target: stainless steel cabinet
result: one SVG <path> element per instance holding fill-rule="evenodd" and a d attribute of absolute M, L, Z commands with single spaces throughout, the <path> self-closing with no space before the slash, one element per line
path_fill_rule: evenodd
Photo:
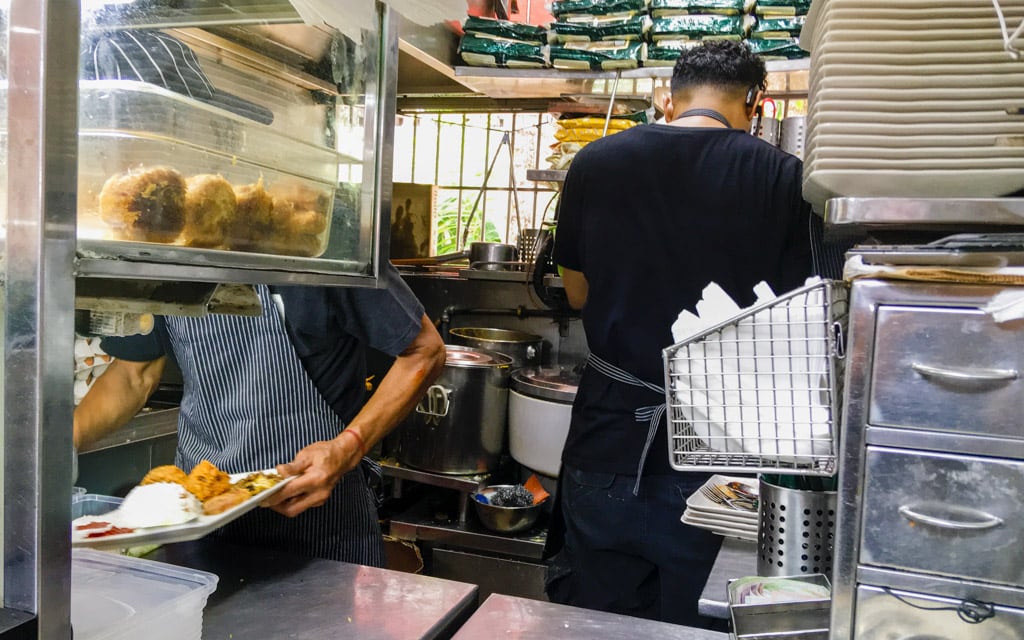
<path fill-rule="evenodd" d="M 840 487 L 835 552 L 831 638 L 835 640 L 1024 638 L 1024 563 L 1020 496 L 1024 487 L 1024 433 L 1019 426 L 1024 400 L 1020 387 L 1024 361 L 1024 325 L 1018 321 L 998 324 L 981 308 L 1004 288 L 992 286 L 859 280 L 852 285 L 839 481 Z"/>

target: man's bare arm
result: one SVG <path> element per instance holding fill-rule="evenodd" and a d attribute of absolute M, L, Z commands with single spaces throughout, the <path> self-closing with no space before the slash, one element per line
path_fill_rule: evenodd
<path fill-rule="evenodd" d="M 74 446 L 79 449 L 89 445 L 123 426 L 136 415 L 159 385 L 166 360 L 166 355 L 152 361 L 140 362 L 116 359 L 112 361 L 103 375 L 97 378 L 74 412 Z"/>

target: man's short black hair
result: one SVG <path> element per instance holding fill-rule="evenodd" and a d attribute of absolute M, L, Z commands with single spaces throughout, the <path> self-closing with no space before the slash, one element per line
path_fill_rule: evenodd
<path fill-rule="evenodd" d="M 764 87 L 766 76 L 765 63 L 742 42 L 726 40 L 709 40 L 683 52 L 676 62 L 671 81 L 671 91 L 673 95 L 690 88 L 704 86 L 730 91 L 734 90 L 745 91 L 754 86 Z"/>

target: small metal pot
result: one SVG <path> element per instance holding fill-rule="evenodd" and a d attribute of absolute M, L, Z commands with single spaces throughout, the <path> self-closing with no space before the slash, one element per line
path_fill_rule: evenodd
<path fill-rule="evenodd" d="M 517 261 L 518 250 L 514 245 L 489 242 L 475 242 L 470 244 L 469 255 L 470 268 L 491 271 L 510 270 L 518 266 Z"/>
<path fill-rule="evenodd" d="M 544 340 L 541 336 L 529 333 L 514 330 L 486 328 L 460 327 L 449 330 L 449 339 L 453 344 L 493 351 L 507 355 L 512 358 L 511 370 L 531 366 L 541 366 L 543 359 Z"/>

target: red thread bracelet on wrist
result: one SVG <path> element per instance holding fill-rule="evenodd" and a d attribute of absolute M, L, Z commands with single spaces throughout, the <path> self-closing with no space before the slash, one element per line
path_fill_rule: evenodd
<path fill-rule="evenodd" d="M 358 432 L 353 428 L 347 428 L 343 430 L 343 433 L 349 433 L 357 440 L 357 444 L 360 452 L 360 457 L 365 457 L 367 450 L 366 446 L 364 441 Z"/>

